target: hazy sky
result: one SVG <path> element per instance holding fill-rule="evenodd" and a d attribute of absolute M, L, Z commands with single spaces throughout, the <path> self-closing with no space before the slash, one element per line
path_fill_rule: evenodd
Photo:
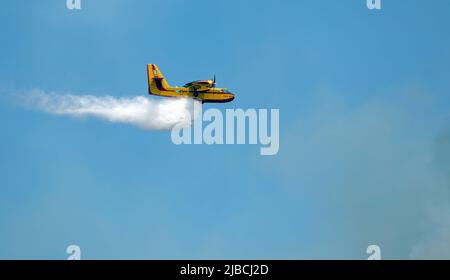
<path fill-rule="evenodd" d="M 383 258 L 450 258 L 450 39 L 448 35 L 450 1 L 382 0 L 382 10 L 367 10 L 365 0 L 215 1 L 81 0 L 82 10 L 67 10 L 65 0 L 27 1 L 5 1 L 0 4 L 0 259 L 65 259 L 68 244 L 80 245 L 83 259 L 198 259 L 287 259 L 310 258 L 365 259 L 367 245 L 380 245 Z M 21 106 L 16 98 L 34 91 L 134 98 L 147 95 L 146 63 L 156 63 L 171 84 L 181 85 L 192 80 L 209 78 L 216 73 L 218 86 L 228 87 L 237 97 L 229 104 L 206 104 L 204 108 L 280 108 L 280 150 L 276 156 L 262 157 L 257 145 L 173 145 L 170 139 L 170 132 L 142 130 L 136 127 L 89 118 L 84 120 L 51 115 Z"/>

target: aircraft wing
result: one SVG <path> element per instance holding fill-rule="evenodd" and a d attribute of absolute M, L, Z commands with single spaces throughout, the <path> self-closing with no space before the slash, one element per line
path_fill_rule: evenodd
<path fill-rule="evenodd" d="M 207 80 L 201 80 L 199 81 L 194 81 L 186 84 L 185 87 L 187 87 L 191 90 L 193 91 L 197 91 L 202 92 L 200 91 L 205 91 L 209 90 L 213 86 L 211 81 Z"/>

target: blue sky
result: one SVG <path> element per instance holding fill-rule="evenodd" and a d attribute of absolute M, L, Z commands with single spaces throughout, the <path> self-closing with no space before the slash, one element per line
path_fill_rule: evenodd
<path fill-rule="evenodd" d="M 383 10 L 369 11 L 364 0 L 331 1 L 156 1 L 82 0 L 82 10 L 67 10 L 63 0 L 29 1 L 2 1 L 0 12 L 0 127 L 0 259 L 65 259 L 67 245 L 79 244 L 84 259 L 310 259 L 365 259 L 367 245 L 380 245 L 383 258 L 450 258 L 450 111 L 450 41 L 448 34 L 450 1 L 442 0 L 382 1 Z M 178 85 L 217 74 L 218 86 L 226 86 L 238 95 L 231 104 L 209 105 L 204 108 L 280 108 L 280 151 L 276 156 L 262 157 L 256 145 L 173 145 L 168 132 L 148 131 L 95 119 L 81 120 L 50 115 L 21 107 L 14 98 L 16 93 L 24 94 L 34 89 L 52 92 L 133 97 L 147 94 L 146 63 L 156 63 L 172 85 Z"/>

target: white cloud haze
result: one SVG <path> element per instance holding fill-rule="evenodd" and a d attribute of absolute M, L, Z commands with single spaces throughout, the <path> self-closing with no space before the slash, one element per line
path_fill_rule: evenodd
<path fill-rule="evenodd" d="M 378 95 L 357 106 L 352 106 L 343 98 L 334 93 L 317 94 L 317 99 L 308 110 L 299 112 L 298 120 L 292 119 L 282 139 L 285 153 L 281 152 L 279 157 L 269 165 L 272 170 L 278 170 L 279 182 L 293 197 L 312 202 L 312 206 L 304 206 L 309 218 L 314 217 L 318 220 L 315 230 L 301 229 L 313 237 L 309 247 L 303 250 L 314 254 L 305 253 L 304 258 L 322 257 L 343 259 L 359 257 L 365 258 L 365 248 L 370 244 L 376 244 L 381 247 L 383 259 L 419 259 L 450 258 L 450 141 L 450 130 L 448 113 L 436 114 L 439 109 L 438 102 L 443 98 L 437 93 L 408 88 L 400 91 L 392 90 L 387 96 Z M 316 232 L 325 232 L 324 236 L 318 238 Z M 333 244 L 331 248 L 319 244 Z"/>

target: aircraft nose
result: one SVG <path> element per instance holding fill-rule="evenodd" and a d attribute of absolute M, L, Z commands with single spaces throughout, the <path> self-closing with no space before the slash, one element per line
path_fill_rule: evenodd
<path fill-rule="evenodd" d="M 235 99 L 235 95 L 234 94 L 230 94 L 230 101 L 233 101 Z"/>

